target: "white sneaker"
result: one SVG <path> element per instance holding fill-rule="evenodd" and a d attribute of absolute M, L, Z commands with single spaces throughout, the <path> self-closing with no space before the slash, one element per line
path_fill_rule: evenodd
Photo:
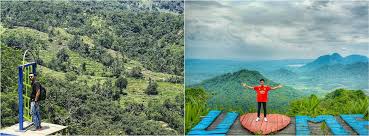
<path fill-rule="evenodd" d="M 261 118 L 257 117 L 256 121 L 257 123 L 260 119 Z"/>
<path fill-rule="evenodd" d="M 267 122 L 267 118 L 265 116 L 264 121 Z"/>

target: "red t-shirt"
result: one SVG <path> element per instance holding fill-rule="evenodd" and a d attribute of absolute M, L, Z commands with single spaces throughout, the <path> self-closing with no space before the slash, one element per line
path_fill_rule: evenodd
<path fill-rule="evenodd" d="M 257 102 L 267 102 L 268 100 L 268 91 L 272 89 L 271 88 L 270 86 L 255 86 L 254 89 L 256 91 L 257 95 Z"/>

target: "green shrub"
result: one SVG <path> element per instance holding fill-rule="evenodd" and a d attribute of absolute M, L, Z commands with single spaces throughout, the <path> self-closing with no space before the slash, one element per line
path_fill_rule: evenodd
<path fill-rule="evenodd" d="M 367 114 L 369 103 L 369 99 L 362 90 L 352 90 L 342 89 L 338 89 L 326 95 L 325 98 L 319 99 L 314 95 L 309 96 L 311 97 L 306 97 L 299 99 L 290 102 L 289 110 L 287 114 L 291 116 L 300 115 L 304 115 L 315 116 L 323 114 L 339 115 L 340 114 L 364 114 L 367 120 Z"/>
<path fill-rule="evenodd" d="M 115 86 L 119 88 L 121 90 L 126 89 L 128 84 L 128 80 L 127 79 L 123 77 L 120 77 L 116 80 L 115 85 Z"/>
<path fill-rule="evenodd" d="M 157 95 L 158 93 L 158 89 L 157 91 L 158 83 L 157 85 L 156 81 L 150 79 L 149 82 L 149 84 L 147 88 L 146 89 L 146 94 L 151 95 Z"/>
<path fill-rule="evenodd" d="M 132 77 L 139 79 L 139 78 L 143 78 L 143 73 L 142 75 L 141 68 L 139 67 L 134 67 L 131 71 L 129 75 Z"/>

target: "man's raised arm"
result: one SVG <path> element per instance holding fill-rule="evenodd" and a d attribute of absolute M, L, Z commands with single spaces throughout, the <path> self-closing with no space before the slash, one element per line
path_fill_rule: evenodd
<path fill-rule="evenodd" d="M 277 85 L 279 86 L 271 87 L 271 90 L 275 90 L 276 89 L 284 87 L 281 85 Z"/>
<path fill-rule="evenodd" d="M 246 85 L 248 84 L 242 83 L 241 84 L 242 86 L 249 89 L 253 89 L 255 87 L 250 86 Z"/>

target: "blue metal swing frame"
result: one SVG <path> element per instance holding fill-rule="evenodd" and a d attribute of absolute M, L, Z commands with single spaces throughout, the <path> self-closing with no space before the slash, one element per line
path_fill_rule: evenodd
<path fill-rule="evenodd" d="M 24 119 L 31 122 L 32 121 L 32 117 L 29 114 L 30 109 L 29 104 L 30 106 L 30 100 L 28 91 L 30 91 L 31 86 L 30 81 L 26 74 L 25 72 L 30 72 L 34 73 L 36 76 L 36 69 L 37 65 L 34 61 L 33 63 L 29 63 L 22 65 L 18 66 L 18 108 L 19 114 L 18 112 L 19 127 L 19 131 L 24 131 L 25 129 L 25 127 L 23 125 Z M 23 93 L 24 91 L 25 93 L 25 94 Z M 23 112 L 26 111 L 26 113 Z"/>

